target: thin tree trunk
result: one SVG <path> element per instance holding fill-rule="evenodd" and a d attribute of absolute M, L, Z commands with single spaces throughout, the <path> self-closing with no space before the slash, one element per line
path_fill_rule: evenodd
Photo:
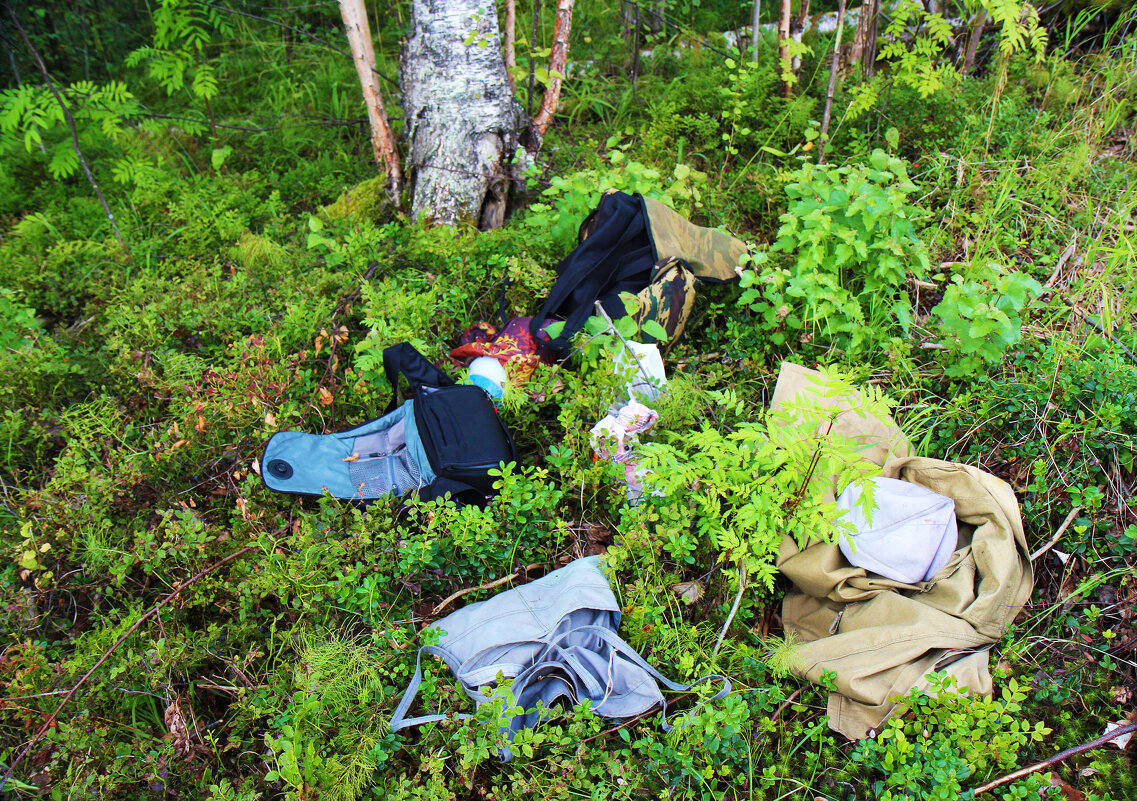
<path fill-rule="evenodd" d="M 634 29 L 632 41 L 632 86 L 633 98 L 637 97 L 637 87 L 640 61 L 641 39 L 641 29 L 640 6 L 635 4 Z"/>
<path fill-rule="evenodd" d="M 791 0 L 782 0 L 778 31 L 779 41 L 779 57 L 782 71 L 790 69 L 789 43 L 791 35 L 790 29 L 791 25 Z M 792 93 L 791 81 L 783 80 L 783 95 L 789 97 Z"/>
<path fill-rule="evenodd" d="M 648 10 L 648 16 L 647 23 L 649 32 L 653 34 L 658 34 L 664 30 L 667 0 L 652 0 Z M 636 0 L 642 2 L 645 0 Z"/>
<path fill-rule="evenodd" d="M 511 71 L 516 65 L 515 41 L 516 37 L 516 0 L 505 0 L 504 58 L 507 75 L 511 88 L 516 92 L 516 84 Z"/>
<path fill-rule="evenodd" d="M 283 28 L 282 30 L 286 65 L 290 65 L 292 58 L 293 41 L 292 36 L 292 32 L 290 28 Z M 283 5 L 284 15 L 287 20 L 289 17 L 289 0 L 284 0 Z"/>
<path fill-rule="evenodd" d="M 554 37 L 548 71 L 550 81 L 542 100 L 541 106 L 532 123 L 538 140 L 543 139 L 559 104 L 559 99 L 566 69 L 574 0 L 558 0 L 555 22 Z"/>
<path fill-rule="evenodd" d="M 531 121 L 534 115 L 533 106 L 535 91 L 535 53 L 540 32 L 539 22 L 540 18 L 540 0 L 533 0 L 533 15 L 531 39 L 529 45 L 529 69 L 528 80 L 527 113 L 528 117 Z"/>
<path fill-rule="evenodd" d="M 862 55 L 862 62 L 865 78 L 871 78 L 875 72 L 877 52 L 878 25 L 880 13 L 880 0 L 871 0 L 871 12 L 867 21 L 866 34 Z"/>
<path fill-rule="evenodd" d="M 879 0 L 866 0 L 861 7 L 854 39 L 849 49 L 848 54 L 849 63 L 855 61 L 859 63 L 862 77 L 867 78 L 871 77 L 874 67 L 876 47 L 876 21 L 879 11 Z"/>
<path fill-rule="evenodd" d="M 621 8 L 622 31 L 625 38 L 630 38 L 634 36 L 635 31 L 638 26 L 637 20 L 638 4 L 638 0 L 622 0 Z"/>
<path fill-rule="evenodd" d="M 205 97 L 204 101 L 208 119 L 210 124 L 211 138 L 217 139 L 217 131 L 215 117 L 209 97 Z M 200 67 L 201 61 L 201 50 L 195 50 L 194 54 L 195 66 Z"/>
<path fill-rule="evenodd" d="M 970 73 L 974 67 L 974 63 L 979 42 L 989 14 L 985 8 L 981 8 L 972 21 L 969 27 L 969 36 L 961 72 L 966 75 Z"/>
<path fill-rule="evenodd" d="M 412 0 L 409 33 L 403 48 L 400 73 L 408 148 L 407 177 L 412 189 L 412 213 L 446 225 L 470 220 L 485 229 L 504 223 L 510 188 L 515 177 L 512 161 L 516 153 L 521 114 L 512 94 L 506 73 L 496 8 L 485 0 Z"/>
<path fill-rule="evenodd" d="M 369 24 L 363 0 L 338 0 L 353 59 L 361 85 L 370 124 L 372 146 L 375 160 L 386 173 L 388 192 L 394 205 L 398 206 L 402 183 L 402 174 L 393 132 L 388 120 L 379 86 L 372 40 Z"/>
<path fill-rule="evenodd" d="M 751 40 L 752 58 L 754 62 L 758 61 L 759 54 L 760 34 L 761 0 L 754 0 L 752 16 L 752 29 Z"/>
<path fill-rule="evenodd" d="M 818 143 L 818 161 L 820 165 L 825 163 L 826 154 L 825 150 L 838 72 L 839 68 L 841 44 L 846 8 L 846 0 L 838 0 L 838 8 L 834 48 L 831 62 L 828 89 Z"/>
<path fill-rule="evenodd" d="M 42 58 L 32 44 L 10 5 L 7 5 L 9 14 L 16 29 L 40 71 L 49 89 L 60 106 L 71 135 L 73 148 L 84 173 L 99 200 L 110 223 L 114 234 L 126 254 L 130 257 L 130 252 L 120 231 L 110 207 L 101 191 L 85 157 L 81 150 L 76 126 L 71 111 L 53 82 Z"/>

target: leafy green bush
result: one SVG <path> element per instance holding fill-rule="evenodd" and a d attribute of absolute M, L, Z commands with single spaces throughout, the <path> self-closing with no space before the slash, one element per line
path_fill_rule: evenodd
<path fill-rule="evenodd" d="M 688 214 L 701 204 L 700 186 L 706 182 L 708 176 L 683 164 L 676 164 L 670 176 L 634 160 L 629 162 L 621 149 L 611 149 L 608 154 L 610 165 L 582 171 L 566 177 L 553 176 L 550 187 L 542 191 L 543 202 L 532 204 L 525 218 L 526 225 L 548 231 L 565 253 L 575 247 L 578 228 L 587 215 L 595 208 L 604 192 L 610 189 L 646 195 Z M 622 137 L 614 136 L 609 139 L 609 147 L 614 147 Z"/>
<path fill-rule="evenodd" d="M 639 466 L 644 472 L 644 496 L 639 505 L 625 509 L 619 528 L 623 539 L 608 551 L 607 563 L 617 572 L 630 564 L 648 547 L 660 548 L 682 567 L 708 561 L 736 566 L 728 581 L 740 597 L 746 587 L 756 585 L 768 593 L 773 591 L 776 574 L 775 561 L 783 536 L 791 536 L 801 545 L 812 539 L 833 542 L 846 527 L 835 512 L 828 483 L 812 480 L 814 474 L 837 476 L 837 484 L 864 483 L 873 474 L 872 466 L 862 460 L 855 442 L 826 434 L 839 412 L 802 399 L 768 414 L 762 423 L 741 423 L 727 435 L 706 425 L 700 430 L 673 431 L 639 447 Z M 892 404 L 876 389 L 859 392 L 866 414 L 884 416 Z M 839 375 L 830 373 L 820 380 L 820 391 L 830 396 L 858 392 Z M 728 391 L 717 394 L 720 407 L 737 406 L 738 400 Z M 871 503 L 871 492 L 865 492 L 865 504 Z"/>
<path fill-rule="evenodd" d="M 1017 272 L 997 273 L 987 281 L 968 280 L 957 275 L 945 291 L 942 300 L 932 310 L 942 331 L 940 343 L 945 346 L 954 362 L 944 372 L 954 378 L 970 376 L 1001 361 L 1007 350 L 1021 340 L 1022 312 L 1032 297 L 1041 293 L 1043 286 L 1030 276 Z"/>
<path fill-rule="evenodd" d="M 908 330 L 912 317 L 907 291 L 907 275 L 922 277 L 928 268 L 928 256 L 914 225 L 926 214 L 909 200 L 917 187 L 909 180 L 905 162 L 878 149 L 870 155 L 868 166 L 802 165 L 784 191 L 791 200 L 774 245 L 755 259 L 757 268 L 742 273 L 743 292 L 738 302 L 757 313 L 769 340 L 776 345 L 810 344 L 832 346 L 848 353 L 859 352 Z"/>
<path fill-rule="evenodd" d="M 895 715 L 886 722 L 877 737 L 861 740 L 852 754 L 852 760 L 886 776 L 872 783 L 873 797 L 886 801 L 951 801 L 974 798 L 972 792 L 963 790 L 963 782 L 980 783 L 1016 766 L 1021 751 L 1042 740 L 1052 731 L 1041 722 L 1030 723 L 1021 718 L 1022 702 L 1028 697 L 1025 689 L 1012 678 L 996 698 L 969 697 L 949 674 L 929 674 L 928 690 L 912 690 L 904 700 L 910 712 L 906 715 Z M 1018 784 L 1035 793 L 1044 785 L 1035 777 Z"/>

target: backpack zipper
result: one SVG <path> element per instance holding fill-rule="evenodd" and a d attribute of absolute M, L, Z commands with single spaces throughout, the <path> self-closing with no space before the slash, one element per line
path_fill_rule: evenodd
<path fill-rule="evenodd" d="M 496 461 L 491 463 L 479 463 L 475 464 L 465 463 L 443 463 L 440 468 L 444 470 L 463 469 L 490 469 L 498 466 L 500 462 Z"/>

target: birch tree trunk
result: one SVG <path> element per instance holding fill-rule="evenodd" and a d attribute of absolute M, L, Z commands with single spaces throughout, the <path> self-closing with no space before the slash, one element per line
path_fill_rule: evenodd
<path fill-rule="evenodd" d="M 754 0 L 752 12 L 752 25 L 751 38 L 752 60 L 758 62 L 761 31 L 761 25 L 760 21 L 761 13 L 761 0 Z"/>
<path fill-rule="evenodd" d="M 405 131 L 409 147 L 406 173 L 412 190 L 412 214 L 448 224 L 471 219 L 484 229 L 503 224 L 513 172 L 510 162 L 516 152 L 522 113 L 513 98 L 502 55 L 502 46 L 494 4 L 485 0 L 411 0 L 410 28 L 401 59 L 400 82 L 404 93 Z"/>
<path fill-rule="evenodd" d="M 789 70 L 790 66 L 789 43 L 791 36 L 791 21 L 792 11 L 791 0 L 782 0 L 778 32 L 780 69 L 784 72 Z M 783 80 L 783 95 L 789 97 L 792 93 L 791 81 Z"/>
<path fill-rule="evenodd" d="M 395 206 L 399 206 L 399 197 L 402 186 L 402 175 L 393 132 L 390 126 L 380 91 L 371 34 L 363 0 L 338 0 L 353 59 L 361 85 L 370 125 L 372 146 L 375 159 L 384 170 L 387 176 L 388 192 Z"/>
<path fill-rule="evenodd" d="M 800 0 L 799 12 L 796 18 L 791 24 L 791 37 L 799 46 L 802 42 L 806 23 L 808 22 L 809 0 Z M 794 55 L 792 59 L 792 70 L 796 80 L 799 76 L 801 67 L 801 55 Z"/>
<path fill-rule="evenodd" d="M 509 70 L 516 66 L 516 54 L 515 50 L 516 32 L 516 0 L 505 0 L 504 60 L 511 88 L 516 89 L 515 81 Z"/>

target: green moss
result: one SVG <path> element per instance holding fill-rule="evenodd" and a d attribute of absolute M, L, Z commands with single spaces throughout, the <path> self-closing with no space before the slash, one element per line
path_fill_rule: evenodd
<path fill-rule="evenodd" d="M 378 176 L 363 181 L 354 187 L 346 190 L 332 203 L 322 210 L 329 220 L 340 220 L 351 217 L 367 220 L 379 224 L 390 221 L 393 216 L 393 209 L 387 196 L 385 176 Z"/>

